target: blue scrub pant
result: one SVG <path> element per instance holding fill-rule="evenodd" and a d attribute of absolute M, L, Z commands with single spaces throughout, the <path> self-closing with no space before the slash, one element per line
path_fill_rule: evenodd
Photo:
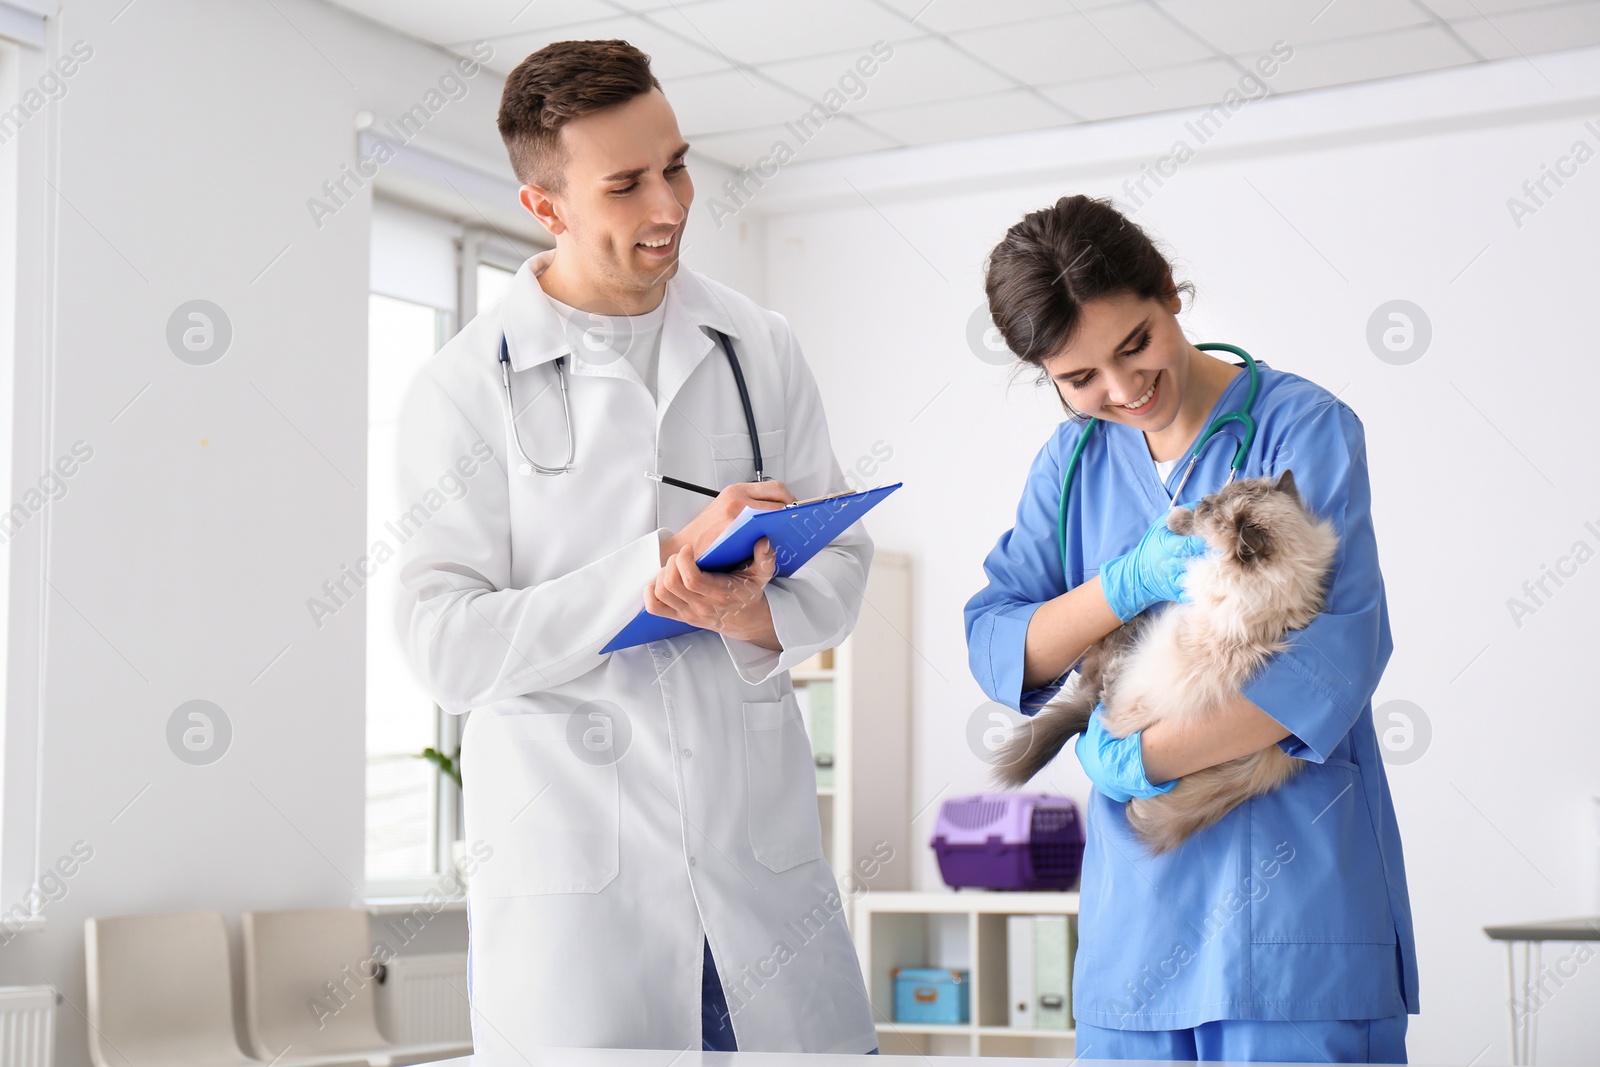
<path fill-rule="evenodd" d="M 718 974 L 707 942 L 704 947 L 704 957 L 702 981 L 702 1050 L 732 1052 L 738 1050 L 729 1018 L 729 1012 Z M 878 1054 L 879 1049 L 875 1048 L 868 1054 Z"/>
<path fill-rule="evenodd" d="M 1087 1059 L 1112 1059 L 1406 1064 L 1405 1035 L 1409 1016 L 1402 1014 L 1386 1018 L 1365 1020 L 1217 1020 L 1190 1029 L 1149 1031 L 1104 1028 L 1079 1022 L 1076 1028 L 1076 1056 Z"/>

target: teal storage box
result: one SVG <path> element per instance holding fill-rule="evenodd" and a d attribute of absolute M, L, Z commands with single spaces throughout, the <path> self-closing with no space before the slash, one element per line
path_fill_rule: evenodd
<path fill-rule="evenodd" d="M 969 1020 L 969 990 L 968 973 L 965 969 L 915 968 L 895 968 L 891 973 L 894 985 L 894 1018 L 896 1022 L 960 1024 Z"/>

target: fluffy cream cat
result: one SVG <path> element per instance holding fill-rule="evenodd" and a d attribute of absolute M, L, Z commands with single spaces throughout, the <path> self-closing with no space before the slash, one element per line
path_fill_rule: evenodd
<path fill-rule="evenodd" d="M 1183 719 L 1202 725 L 1213 709 L 1238 690 L 1269 657 L 1286 647 L 1284 632 L 1305 627 L 1321 610 L 1338 539 L 1334 525 L 1307 511 L 1287 469 L 1274 481 L 1270 478 L 1240 479 L 1201 499 L 1194 509 L 1173 508 L 1166 522 L 1172 532 L 1202 536 L 1213 551 L 1190 561 L 1183 581 L 1189 602 L 1168 602 L 1158 610 L 1141 613 L 1091 646 L 1082 657 L 1078 684 L 1044 707 L 1001 751 L 993 772 L 999 785 L 1024 784 L 1056 756 L 1072 736 L 1085 730 L 1096 703 L 1104 701 L 1107 732 L 1121 738 L 1158 721 Z M 1128 802 L 1128 820 L 1153 853 L 1164 853 L 1218 820 L 1244 800 L 1280 786 L 1303 765 L 1274 744 L 1258 752 L 1181 777 L 1171 792 Z"/>

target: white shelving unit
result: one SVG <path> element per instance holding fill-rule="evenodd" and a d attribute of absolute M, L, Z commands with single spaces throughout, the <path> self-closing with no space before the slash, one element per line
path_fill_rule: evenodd
<path fill-rule="evenodd" d="M 1076 1053 L 1074 1030 L 1018 1030 L 1009 1026 L 1006 917 L 1012 915 L 1068 916 L 1075 923 L 1079 905 L 1077 892 L 999 892 L 966 890 L 933 892 L 871 892 L 857 900 L 854 934 L 878 1028 L 882 1055 L 977 1055 L 1070 1057 Z M 893 969 L 914 966 L 959 966 L 969 968 L 970 1021 L 965 1024 L 936 1025 L 893 1022 Z"/>
<path fill-rule="evenodd" d="M 825 684 L 833 687 L 833 784 L 817 788 L 825 851 L 846 898 L 854 885 L 873 892 L 909 889 L 914 858 L 910 839 L 911 557 L 879 548 L 875 552 L 856 629 L 837 648 L 829 650 L 790 671 L 796 689 Z M 885 844 L 894 858 L 882 862 Z"/>

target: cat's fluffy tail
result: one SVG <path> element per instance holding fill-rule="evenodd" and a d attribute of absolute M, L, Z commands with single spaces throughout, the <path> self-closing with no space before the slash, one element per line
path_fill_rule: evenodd
<path fill-rule="evenodd" d="M 1145 611 L 1112 631 L 1090 646 L 1080 658 L 1078 681 L 1070 690 L 1047 705 L 1001 748 L 991 771 L 992 780 L 1001 787 L 1014 787 L 1024 785 L 1057 756 L 1071 737 L 1086 730 L 1095 707 L 1118 676 L 1121 662 L 1156 616 Z"/>
<path fill-rule="evenodd" d="M 1070 738 L 1086 729 L 1095 703 L 1073 698 L 1070 702 L 1049 706 L 1034 716 L 1001 747 L 991 771 L 992 780 L 999 786 L 1018 787 L 1029 781 L 1057 756 Z"/>
<path fill-rule="evenodd" d="M 1152 854 L 1159 855 L 1173 850 L 1194 834 L 1214 824 L 1244 801 L 1275 789 L 1298 773 L 1305 765 L 1305 761 L 1288 756 L 1274 744 L 1256 753 L 1180 777 L 1176 787 L 1165 794 L 1132 800 L 1127 807 L 1128 822 L 1140 836 Z"/>

